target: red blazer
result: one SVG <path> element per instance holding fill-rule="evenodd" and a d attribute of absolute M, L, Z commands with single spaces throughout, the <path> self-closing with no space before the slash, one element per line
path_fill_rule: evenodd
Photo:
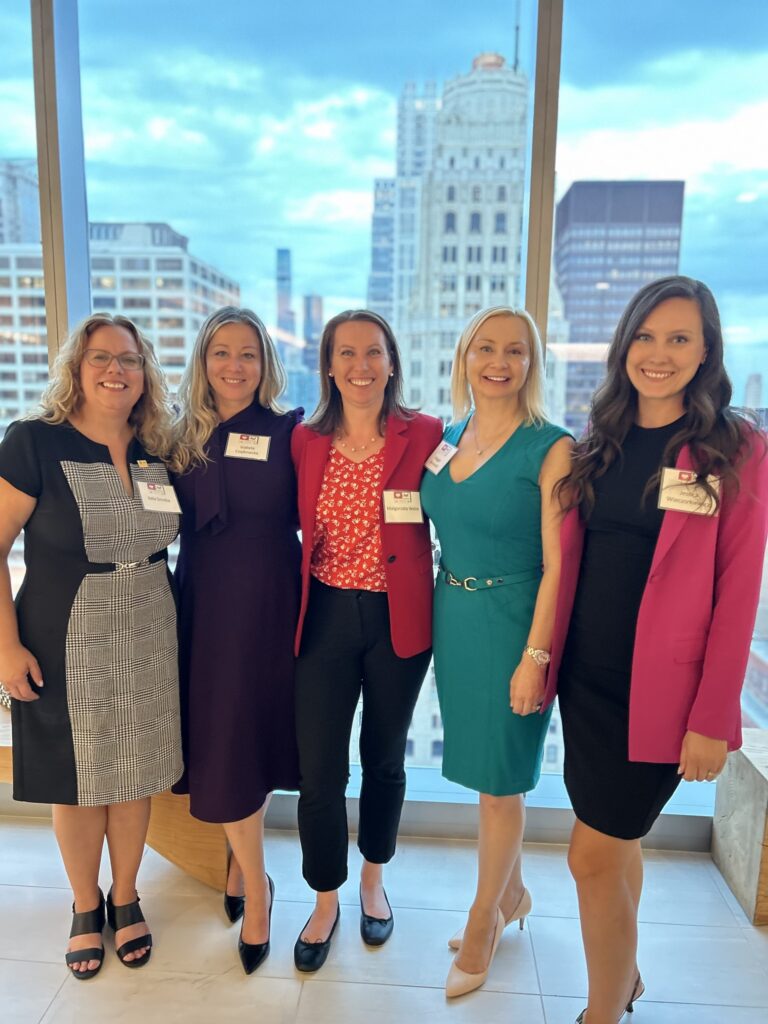
<path fill-rule="evenodd" d="M 718 517 L 708 517 L 676 511 L 665 511 L 638 615 L 631 674 L 629 725 L 629 760 L 645 762 L 678 762 L 686 730 L 727 741 L 730 751 L 741 747 L 741 719 L 740 698 L 759 596 L 768 522 L 768 461 L 758 437 L 749 456 L 739 467 L 740 488 L 737 495 L 723 493 Z M 585 530 L 576 508 L 565 516 L 561 533 L 562 563 L 550 665 L 544 708 L 553 701 L 578 579 Z M 683 447 L 675 464 L 681 468 L 692 468 L 689 448 Z"/>
<path fill-rule="evenodd" d="M 382 551 L 386 576 L 392 643 L 398 657 L 411 657 L 429 648 L 432 642 L 432 603 L 434 580 L 429 524 L 426 520 L 421 524 L 382 524 Z M 299 518 L 302 535 L 302 596 L 294 650 L 298 656 L 309 594 L 310 568 L 314 537 L 316 509 L 333 435 L 322 435 L 300 423 L 293 432 L 291 448 L 298 481 Z M 442 439 L 442 424 L 438 419 L 418 413 L 411 421 L 390 417 L 387 422 L 382 489 L 419 490 L 426 460 Z"/>

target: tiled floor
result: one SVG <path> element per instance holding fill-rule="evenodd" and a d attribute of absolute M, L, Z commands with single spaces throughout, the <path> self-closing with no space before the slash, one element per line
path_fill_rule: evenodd
<path fill-rule="evenodd" d="M 294 834 L 272 832 L 268 838 L 268 865 L 276 886 L 271 955 L 255 976 L 244 977 L 236 953 L 237 928 L 226 925 L 218 896 L 148 850 L 142 870 L 140 890 L 157 944 L 148 967 L 130 972 L 118 964 L 107 936 L 107 960 L 99 978 L 82 984 L 69 977 L 61 959 L 69 926 L 69 891 L 48 823 L 0 817 L 0 1020 L 9 1024 L 85 1024 L 126 1021 L 135 1024 L 214 1024 L 243 1021 L 270 1024 L 387 1024 L 405 1022 L 470 1024 L 571 1024 L 584 1004 L 585 978 L 573 887 L 561 846 L 529 846 L 526 851 L 526 877 L 535 905 L 524 932 L 512 928 L 505 934 L 484 990 L 447 1004 L 442 987 L 450 961 L 445 939 L 461 924 L 474 881 L 474 848 L 466 842 L 404 840 L 386 879 L 397 919 L 391 943 L 376 951 L 363 946 L 359 936 L 355 877 L 344 886 L 342 921 L 328 964 L 316 975 L 304 978 L 292 968 L 292 945 L 309 912 L 310 894 L 300 875 L 298 841 Z M 632 1024 L 764 1024 L 768 1018 L 768 929 L 752 929 L 707 856 L 695 854 L 649 853 L 647 860 L 646 889 L 641 910 L 641 960 L 648 993 L 637 1006 Z M 355 848 L 351 852 L 353 873 L 359 862 Z"/>

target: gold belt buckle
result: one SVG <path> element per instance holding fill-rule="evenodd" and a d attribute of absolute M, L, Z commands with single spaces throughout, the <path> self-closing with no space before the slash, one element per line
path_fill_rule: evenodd
<path fill-rule="evenodd" d="M 478 588 L 470 586 L 467 584 L 477 582 L 478 577 L 472 577 L 470 576 L 459 582 L 467 592 L 476 592 Z"/>
<path fill-rule="evenodd" d="M 450 570 L 445 570 L 446 576 L 446 581 L 448 585 L 462 587 L 464 582 L 455 577 Z"/>

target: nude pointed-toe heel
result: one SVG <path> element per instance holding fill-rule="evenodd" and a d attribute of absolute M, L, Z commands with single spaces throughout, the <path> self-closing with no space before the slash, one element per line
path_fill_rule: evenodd
<path fill-rule="evenodd" d="M 446 982 L 445 990 L 447 998 L 454 998 L 475 990 L 481 987 L 487 979 L 490 968 L 505 927 L 505 920 L 501 911 L 497 909 L 497 919 L 493 942 L 488 964 L 485 970 L 479 973 L 468 973 L 459 968 L 454 960 L 449 971 Z"/>

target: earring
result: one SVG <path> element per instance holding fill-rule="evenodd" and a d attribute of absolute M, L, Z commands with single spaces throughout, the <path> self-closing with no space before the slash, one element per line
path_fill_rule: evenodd
<path fill-rule="evenodd" d="M 332 378 L 333 377 L 333 373 L 330 371 L 328 371 L 328 376 Z"/>
<path fill-rule="evenodd" d="M 389 375 L 389 376 L 391 379 L 394 375 L 394 371 L 391 371 Z"/>

